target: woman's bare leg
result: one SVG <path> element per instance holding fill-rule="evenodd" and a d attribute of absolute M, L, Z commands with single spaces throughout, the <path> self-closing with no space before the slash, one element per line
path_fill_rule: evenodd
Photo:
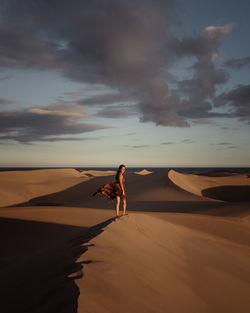
<path fill-rule="evenodd" d="M 124 199 L 123 202 L 123 215 L 127 214 L 126 213 L 126 199 Z"/>
<path fill-rule="evenodd" d="M 120 197 L 118 196 L 116 196 L 116 216 L 119 216 L 119 211 L 120 201 Z"/>

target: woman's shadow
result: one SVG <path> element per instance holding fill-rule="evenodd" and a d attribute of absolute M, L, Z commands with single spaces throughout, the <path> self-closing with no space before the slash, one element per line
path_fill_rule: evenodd
<path fill-rule="evenodd" d="M 90 240 L 101 233 L 106 226 L 116 219 L 112 218 L 91 227 L 82 227 L 30 221 L 16 219 L 0 218 L 0 242 L 1 246 L 0 257 L 0 270 L 1 312 L 9 313 L 26 312 L 54 312 L 77 313 L 78 299 L 80 291 L 74 280 L 83 276 L 83 264 L 94 262 L 91 260 L 86 260 L 82 262 L 76 261 L 88 248 Z"/>

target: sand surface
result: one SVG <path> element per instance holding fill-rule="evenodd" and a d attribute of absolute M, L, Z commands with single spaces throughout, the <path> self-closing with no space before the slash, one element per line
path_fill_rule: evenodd
<path fill-rule="evenodd" d="M 177 223 L 149 215 L 137 213 L 132 213 L 109 225 L 101 235 L 91 241 L 96 245 L 80 258 L 96 260 L 88 266 L 84 272 L 85 278 L 79 282 L 81 290 L 86 290 L 79 296 L 79 303 L 81 307 L 86 308 L 86 312 L 206 312 L 244 312 L 250 305 L 249 293 L 250 281 L 250 270 L 249 266 L 250 252 L 249 241 L 250 229 L 241 230 L 239 236 L 241 240 L 229 240 L 219 234 L 205 232 L 181 225 Z M 201 220 L 206 223 L 212 224 L 206 216 Z M 231 230 L 235 230 L 234 226 L 227 225 Z"/>
<path fill-rule="evenodd" d="M 250 204 L 244 190 L 250 185 L 248 174 L 219 176 L 207 175 L 182 174 L 174 171 L 160 170 L 149 173 L 146 169 L 142 171 L 125 173 L 128 204 L 128 215 L 115 219 L 114 202 L 109 202 L 102 196 L 92 197 L 93 192 L 103 184 L 114 180 L 115 171 L 85 171 L 79 172 L 73 169 L 4 172 L 0 173 L 0 213 L 1 249 L 0 253 L 1 275 L 0 289 L 1 293 L 1 308 L 6 312 L 115 312 L 179 312 L 246 312 L 250 310 Z M 229 190 L 233 196 L 225 199 L 227 192 L 224 186 L 231 186 Z"/>

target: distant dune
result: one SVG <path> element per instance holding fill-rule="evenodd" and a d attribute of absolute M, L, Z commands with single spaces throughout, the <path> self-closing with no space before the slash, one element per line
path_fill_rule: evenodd
<path fill-rule="evenodd" d="M 205 176 L 190 174 L 185 174 L 179 173 L 173 170 L 169 170 L 169 177 L 171 181 L 181 188 L 187 191 L 197 195 L 224 201 L 239 202 L 250 201 L 250 182 L 249 175 L 245 174 L 234 174 L 223 172 L 223 176 L 218 176 L 218 172 L 216 176 L 208 175 L 210 176 Z"/>
<path fill-rule="evenodd" d="M 189 174 L 182 174 L 175 171 L 157 170 L 150 172 L 146 169 L 138 172 L 125 172 L 128 214 L 115 219 L 115 202 L 109 202 L 102 196 L 92 197 L 93 192 L 102 185 L 115 179 L 115 171 L 77 171 L 73 169 L 57 169 L 8 172 L 0 172 L 0 237 L 1 251 L 0 255 L 1 277 L 0 287 L 2 296 L 1 309 L 5 312 L 31 312 L 100 313 L 135 312 L 142 313 L 169 312 L 173 313 L 246 312 L 250 310 L 249 288 L 250 284 L 250 203 L 249 194 L 250 180 L 247 174 L 220 175 L 211 173 Z"/>
<path fill-rule="evenodd" d="M 46 169 L 36 170 L 18 171 L 0 172 L 0 206 L 7 206 L 25 202 L 35 197 L 45 195 L 63 190 L 67 188 L 88 180 L 94 177 L 114 175 L 114 171 L 104 171 L 89 170 L 80 172 L 74 169 L 70 169 Z"/>
<path fill-rule="evenodd" d="M 146 170 L 148 169 L 144 169 L 142 170 L 137 172 L 133 172 L 140 175 L 147 175 L 152 173 L 153 172 Z"/>
<path fill-rule="evenodd" d="M 86 180 L 89 178 L 76 170 L 72 169 L 43 169 L 41 170 L 18 171 L 0 172 L 0 206 L 6 206 L 16 204 L 22 202 L 27 201 L 32 198 L 39 195 L 45 195 L 49 193 L 54 192 L 65 189 L 65 188 L 73 185 L 80 181 Z"/>

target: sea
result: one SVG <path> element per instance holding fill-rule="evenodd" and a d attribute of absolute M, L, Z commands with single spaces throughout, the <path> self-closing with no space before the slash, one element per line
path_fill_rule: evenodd
<path fill-rule="evenodd" d="M 250 167 L 126 167 L 126 172 L 130 172 L 139 171 L 145 169 L 152 172 L 162 170 L 168 171 L 168 170 L 172 169 L 179 172 L 184 173 L 196 173 L 217 172 L 221 172 L 244 173 L 249 173 L 250 171 Z M 51 169 L 58 169 L 73 168 L 81 172 L 81 171 L 88 170 L 99 170 L 103 171 L 110 170 L 117 170 L 117 167 L 0 167 L 0 172 L 13 171 L 28 171 L 32 170 Z"/>

